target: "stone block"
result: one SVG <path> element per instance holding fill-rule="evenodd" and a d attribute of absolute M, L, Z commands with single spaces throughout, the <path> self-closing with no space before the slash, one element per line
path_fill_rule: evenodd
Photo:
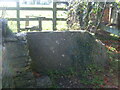
<path fill-rule="evenodd" d="M 43 76 L 41 77 L 36 79 L 36 88 L 49 88 L 52 84 L 52 83 L 49 77 L 47 76 Z"/>
<path fill-rule="evenodd" d="M 103 65 L 103 67 L 106 63 L 108 59 L 107 55 L 105 51 L 106 51 L 104 47 L 101 43 L 97 42 L 94 36 L 87 32 L 79 31 L 70 31 L 66 32 L 31 32 L 27 33 L 27 40 L 30 53 L 30 55 L 32 59 L 32 67 L 34 71 L 41 72 L 46 72 L 50 70 L 68 71 L 68 68 L 74 67 L 80 69 L 87 67 L 87 65 L 95 63 L 99 66 Z"/>

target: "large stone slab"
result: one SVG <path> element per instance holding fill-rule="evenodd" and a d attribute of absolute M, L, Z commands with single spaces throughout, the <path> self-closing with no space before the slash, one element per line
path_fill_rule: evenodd
<path fill-rule="evenodd" d="M 27 33 L 27 38 L 30 54 L 30 55 L 32 59 L 32 69 L 38 72 L 45 72 L 51 70 L 58 70 L 67 71 L 69 68 L 74 67 L 83 69 L 84 68 L 88 65 L 94 63 L 101 66 L 102 65 L 104 66 L 106 63 L 108 58 L 107 57 L 106 51 L 103 45 L 95 40 L 94 36 L 88 33 L 88 32 L 79 31 L 73 32 L 75 31 L 72 31 L 68 32 L 31 32 Z"/>

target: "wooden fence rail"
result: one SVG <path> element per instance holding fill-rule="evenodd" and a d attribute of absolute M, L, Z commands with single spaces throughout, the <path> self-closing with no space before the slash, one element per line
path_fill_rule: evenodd
<path fill-rule="evenodd" d="M 43 18 L 42 21 L 52 21 L 53 22 L 53 27 L 52 28 L 53 28 L 53 31 L 57 30 L 56 25 L 58 24 L 56 23 L 57 21 L 66 21 L 66 18 L 57 18 L 57 11 L 67 11 L 67 9 L 64 8 L 57 8 L 57 4 L 58 2 L 53 2 L 53 8 L 50 7 L 48 8 L 48 7 L 20 7 L 20 3 L 19 2 L 16 2 L 17 4 L 16 7 L 6 7 L 6 8 L 5 7 L 0 7 L 0 10 L 11 10 L 14 11 L 15 10 L 18 12 L 16 14 L 17 17 L 16 18 L 8 18 L 8 21 L 17 21 L 17 31 L 20 32 L 20 30 L 23 30 L 20 28 L 20 21 L 39 21 L 39 23 L 41 23 L 41 24 L 38 25 L 41 25 L 41 26 L 38 27 L 42 29 L 41 27 L 42 27 L 42 24 L 41 21 L 40 22 L 38 18 L 20 18 L 20 11 L 27 10 L 29 11 L 37 10 L 37 11 L 52 11 L 53 12 L 53 17 L 52 18 Z"/>

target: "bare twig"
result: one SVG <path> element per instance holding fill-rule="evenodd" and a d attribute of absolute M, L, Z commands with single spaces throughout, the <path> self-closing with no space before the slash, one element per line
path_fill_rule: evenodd
<path fill-rule="evenodd" d="M 104 7 L 101 14 L 100 19 L 96 27 L 95 32 L 96 33 L 98 28 L 99 28 L 100 25 L 102 21 L 102 17 L 103 17 L 106 6 L 106 2 L 108 1 L 105 1 Z"/>

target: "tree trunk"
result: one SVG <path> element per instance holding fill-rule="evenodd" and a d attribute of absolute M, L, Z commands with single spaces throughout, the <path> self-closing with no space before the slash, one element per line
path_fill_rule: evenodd
<path fill-rule="evenodd" d="M 117 22 L 117 27 L 119 31 L 120 29 L 120 12 L 118 13 Z"/>

